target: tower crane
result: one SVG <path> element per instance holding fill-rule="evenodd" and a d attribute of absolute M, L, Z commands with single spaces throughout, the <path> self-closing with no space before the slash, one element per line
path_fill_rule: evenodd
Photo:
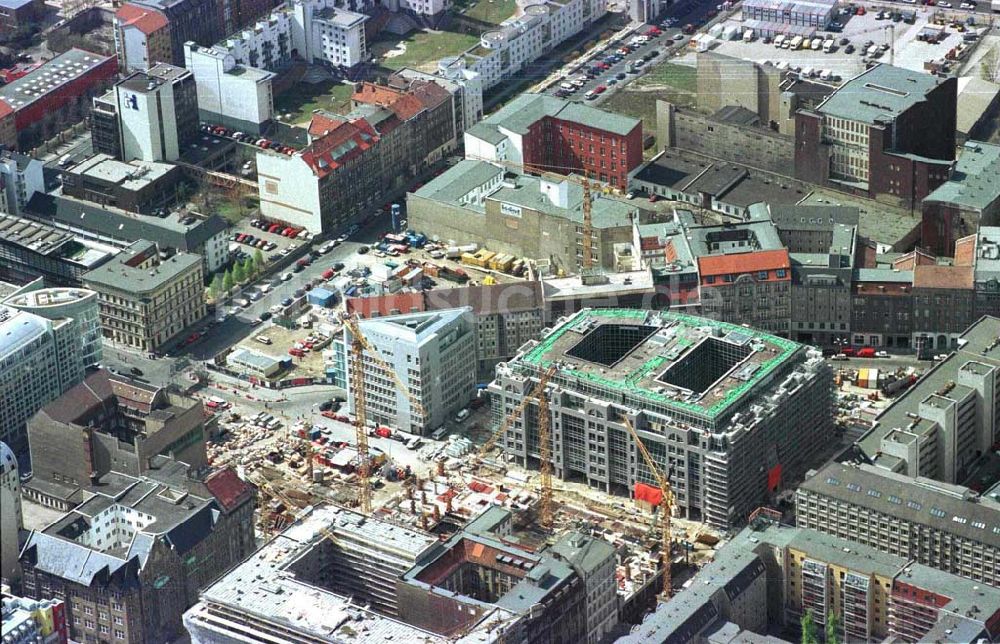
<path fill-rule="evenodd" d="M 641 439 L 627 417 L 622 416 L 623 423 L 631 435 L 648 467 L 656 480 L 662 496 L 661 501 L 662 518 L 661 523 L 661 563 L 663 570 L 663 586 L 662 597 L 665 601 L 670 598 L 672 593 L 671 574 L 671 515 L 673 507 L 673 496 L 671 486 L 668 480 L 661 472 Z"/>
<path fill-rule="evenodd" d="M 359 463 L 358 476 L 359 505 L 363 514 L 367 515 L 371 513 L 370 459 L 368 442 L 366 408 L 366 390 L 364 380 L 364 368 L 365 352 L 368 351 L 368 358 L 389 375 L 397 389 L 407 397 L 412 410 L 423 419 L 425 411 L 419 401 L 397 375 L 394 369 L 382 357 L 379 351 L 362 333 L 356 315 L 346 314 L 341 317 L 341 321 L 350 333 L 352 340 L 350 347 L 351 356 L 350 381 L 354 396 L 354 407 L 356 439 Z"/>

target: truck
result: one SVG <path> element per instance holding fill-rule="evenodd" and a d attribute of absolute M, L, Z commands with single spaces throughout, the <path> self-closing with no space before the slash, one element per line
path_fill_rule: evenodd
<path fill-rule="evenodd" d="M 746 29 L 743 33 L 743 42 L 748 43 L 752 42 L 755 38 L 755 33 L 753 29 Z"/>
<path fill-rule="evenodd" d="M 826 53 L 831 53 L 835 46 L 835 40 L 831 38 L 826 40 L 823 44 L 823 51 Z"/>
<path fill-rule="evenodd" d="M 468 281 L 470 276 L 461 269 L 452 269 L 448 267 L 440 267 L 439 272 L 439 277 L 453 282 L 464 283 Z"/>

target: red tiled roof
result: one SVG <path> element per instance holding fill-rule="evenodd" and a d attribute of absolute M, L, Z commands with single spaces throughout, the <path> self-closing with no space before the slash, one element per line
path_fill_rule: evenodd
<path fill-rule="evenodd" d="M 914 268 L 913 287 L 918 288 L 951 289 L 973 289 L 973 276 L 974 270 L 972 266 L 951 266 L 929 265 L 919 265 Z"/>
<path fill-rule="evenodd" d="M 790 267 L 790 263 L 788 251 L 784 249 L 771 250 L 734 254 L 702 256 L 698 258 L 699 274 L 703 276 L 711 275 L 715 276 L 733 274 L 733 275 L 751 273 L 762 271 L 783 269 L 787 271 Z M 777 279 L 791 279 L 787 272 L 785 278 Z"/>
<path fill-rule="evenodd" d="M 412 119 L 418 114 L 425 109 L 423 102 L 413 94 L 408 94 L 401 97 L 389 106 L 388 106 L 398 118 L 404 121 Z"/>
<path fill-rule="evenodd" d="M 341 121 L 319 138 L 315 139 L 301 154 L 302 158 L 318 177 L 324 177 L 344 162 L 362 154 L 378 141 L 378 134 L 365 119 L 356 119 L 352 121 Z M 332 124 L 334 119 L 328 119 Z"/>
<path fill-rule="evenodd" d="M 364 82 L 356 90 L 352 97 L 352 101 L 362 103 L 386 107 L 390 106 L 401 97 L 405 95 L 403 91 L 383 86 L 368 82 Z"/>
<path fill-rule="evenodd" d="M 225 510 L 230 511 L 242 504 L 252 493 L 251 488 L 230 467 L 218 471 L 209 476 L 204 483 L 207 488 Z"/>
<path fill-rule="evenodd" d="M 167 26 L 168 22 L 164 14 L 156 10 L 131 4 L 123 4 L 116 12 L 116 16 L 123 24 L 137 27 L 144 34 L 149 35 Z"/>
<path fill-rule="evenodd" d="M 324 136 L 331 131 L 338 127 L 345 122 L 343 119 L 332 117 L 322 113 L 315 113 L 311 119 L 308 131 L 311 137 L 316 138 Z"/>

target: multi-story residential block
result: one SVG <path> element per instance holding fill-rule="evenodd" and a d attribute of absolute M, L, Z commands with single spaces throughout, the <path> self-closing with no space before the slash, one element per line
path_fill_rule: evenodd
<path fill-rule="evenodd" d="M 444 424 L 449 417 L 463 407 L 475 393 L 476 359 L 476 326 L 469 307 L 457 309 L 405 314 L 362 320 L 359 327 L 365 336 L 391 366 L 409 394 L 399 391 L 388 374 L 375 362 L 365 359 L 365 408 L 368 419 L 376 423 L 385 424 L 419 435 L 426 434 Z M 356 404 L 356 394 L 349 376 L 355 358 L 351 352 L 352 336 L 346 328 L 344 338 L 338 342 L 337 350 L 347 359 L 336 363 L 344 365 L 344 374 L 335 378 L 347 383 L 349 407 L 353 410 Z M 408 396 L 412 396 L 422 409 L 416 409 Z"/>
<path fill-rule="evenodd" d="M 64 644 L 69 640 L 64 601 L 60 599 L 33 600 L 15 596 L 4 592 L 2 596 L 2 611 L 3 635 L 5 644 Z"/>
<path fill-rule="evenodd" d="M 27 451 L 26 421 L 39 409 L 81 381 L 86 367 L 82 351 L 82 329 L 73 318 L 50 319 L 0 303 L 0 439 L 19 455 Z"/>
<path fill-rule="evenodd" d="M 795 177 L 809 182 L 834 185 L 839 189 L 872 197 L 881 196 L 892 198 L 905 205 L 915 205 L 948 179 L 955 155 L 956 81 L 883 64 L 877 64 L 843 84 L 814 109 L 803 109 L 796 112 Z"/>
<path fill-rule="evenodd" d="M 143 71 L 133 73 L 115 84 L 116 111 L 120 146 L 120 158 L 126 162 L 135 159 L 148 162 L 175 161 L 198 134 L 198 111 L 197 94 L 194 77 L 190 71 L 163 62 Z"/>
<path fill-rule="evenodd" d="M 536 1 L 518 2 L 520 12 L 504 21 L 495 29 L 482 34 L 480 43 L 458 56 L 445 58 L 439 64 L 439 70 L 446 76 L 468 69 L 480 75 L 484 91 L 488 91 L 503 81 L 515 76 L 536 59 L 548 52 L 567 39 L 579 33 L 604 16 L 607 11 L 607 4 L 602 0 L 570 0 L 566 2 Z"/>
<path fill-rule="evenodd" d="M 43 138 L 55 132 L 56 123 L 60 118 L 69 123 L 82 119 L 86 113 L 85 105 L 90 102 L 90 98 L 103 90 L 118 71 L 116 58 L 73 48 L 44 63 L 27 74 L 0 87 L 0 100 L 12 109 L 18 147 L 25 150 L 32 147 Z"/>
<path fill-rule="evenodd" d="M 976 141 L 968 141 L 963 145 L 950 178 L 925 198 L 922 203 L 921 246 L 942 255 L 951 253 L 958 239 L 974 233 L 982 225 L 1000 225 L 1000 188 L 992 178 L 1000 174 L 1000 145 Z"/>
<path fill-rule="evenodd" d="M 16 283 L 25 283 L 41 277 L 53 285 L 74 286 L 81 284 L 82 275 L 108 261 L 118 252 L 114 247 L 85 240 L 73 234 L 33 220 L 0 214 L 0 278 Z M 79 211 L 75 214 L 79 219 Z"/>
<path fill-rule="evenodd" d="M 185 66 L 195 75 L 200 119 L 208 122 L 220 124 L 238 131 L 259 134 L 272 120 L 274 111 L 273 104 L 272 81 L 275 73 L 238 64 L 234 56 L 219 47 L 206 47 L 186 42 L 185 47 Z"/>
<path fill-rule="evenodd" d="M 875 466 L 833 463 L 809 474 L 796 493 L 796 525 L 857 541 L 872 548 L 984 584 L 1000 587 L 1000 503 L 965 488 L 920 477 L 916 479 Z"/>
<path fill-rule="evenodd" d="M 444 644 L 448 639 L 395 618 L 402 607 L 396 586 L 403 573 L 441 550 L 440 541 L 433 535 L 342 508 L 322 505 L 303 512 L 295 523 L 201 592 L 198 602 L 184 614 L 184 624 L 194 643 L 249 641 L 262 642 L 266 640 L 331 642 L 346 639 L 367 644 L 389 640 Z"/>
<path fill-rule="evenodd" d="M 466 159 L 489 161 L 530 173 L 553 172 L 560 174 L 585 174 L 592 179 L 625 190 L 630 173 L 642 163 L 642 125 L 639 119 L 623 116 L 554 97 L 529 93 L 521 95 L 476 125 L 467 129 L 464 136 Z"/>
<path fill-rule="evenodd" d="M 162 259 L 156 243 L 140 240 L 130 246 L 113 260 L 83 276 L 84 285 L 98 293 L 104 337 L 127 347 L 151 353 L 206 314 L 201 256 L 179 252 Z"/>
<path fill-rule="evenodd" d="M 407 196 L 407 213 L 410 226 L 437 238 L 466 243 L 474 242 L 493 251 L 542 260 L 550 266 L 551 272 L 578 273 L 583 262 L 583 187 L 573 180 L 551 175 L 539 177 L 528 174 L 517 174 L 485 161 L 468 159 L 462 161 Z M 594 265 L 611 269 L 616 265 L 614 245 L 631 241 L 633 221 L 644 222 L 648 215 L 631 201 L 592 193 L 592 256 Z"/>
<path fill-rule="evenodd" d="M 36 192 L 45 192 L 45 187 L 43 172 L 43 162 L 31 157 L 0 149 L 0 213 L 15 215 L 21 215 L 27 203 Z"/>
<path fill-rule="evenodd" d="M 356 108 L 348 115 L 334 115 L 319 111 L 315 113 L 309 127 L 310 145 L 293 156 L 262 150 L 257 156 L 258 183 L 262 214 L 269 219 L 291 223 L 315 233 L 343 228 L 383 203 L 383 195 L 394 188 L 401 187 L 456 144 L 449 93 L 435 84 L 425 84 L 406 93 L 372 85 L 363 85 L 354 96 Z"/>
<path fill-rule="evenodd" d="M 88 484 L 112 471 L 132 476 L 146 476 L 156 455 L 168 456 L 199 470 L 206 466 L 206 419 L 201 401 L 166 389 L 99 370 L 88 375 L 84 381 L 38 411 L 28 422 L 28 436 L 31 448 L 33 477 L 25 488 L 25 495 L 47 506 L 68 510 L 83 500 Z"/>
<path fill-rule="evenodd" d="M 174 62 L 169 22 L 163 12 L 156 8 L 130 3 L 123 3 L 116 11 L 112 22 L 119 68 L 125 72 L 143 71 L 161 62 Z"/>
<path fill-rule="evenodd" d="M 111 255 L 132 245 L 136 239 L 150 237 L 156 239 L 161 250 L 171 249 L 201 255 L 204 273 L 215 272 L 229 261 L 228 223 L 220 216 L 196 217 L 194 222 L 174 216 L 164 217 L 127 211 L 108 205 L 99 205 L 71 197 L 56 195 L 38 195 L 29 203 L 30 224 L 49 231 L 55 229 L 67 239 L 76 241 L 80 246 L 72 245 L 68 250 L 76 250 L 80 261 L 94 258 L 95 263 L 87 270 L 91 270 L 106 260 L 97 251 L 104 248 Z M 78 284 L 81 276 L 74 271 L 73 276 Z M 144 164 L 138 163 L 133 166 L 139 169 Z M 85 247 L 85 254 L 79 246 Z"/>
<path fill-rule="evenodd" d="M 183 177 L 180 166 L 168 163 L 134 160 L 127 162 L 119 161 L 105 154 L 96 154 L 67 168 L 62 172 L 63 194 L 80 200 L 116 208 L 131 213 L 152 214 L 154 210 L 175 199 L 178 186 Z M 44 194 L 39 202 L 50 202 Z M 37 205 L 33 204 L 29 207 L 34 211 Z"/>
<path fill-rule="evenodd" d="M 429 19 L 433 22 L 443 16 L 444 12 L 452 6 L 451 0 L 391 0 L 385 4 L 389 10 L 394 13 L 403 13 L 419 17 L 423 17 Z"/>
<path fill-rule="evenodd" d="M 6 584 L 12 584 L 21 577 L 18 562 L 18 557 L 20 544 L 19 537 L 23 524 L 23 516 L 21 496 L 20 470 L 16 456 L 4 442 L 0 441 L 0 579 Z"/>
<path fill-rule="evenodd" d="M 461 140 L 465 131 L 480 121 L 483 115 L 483 89 L 479 75 L 468 70 L 462 70 L 450 76 L 430 74 L 409 68 L 403 68 L 388 78 L 389 86 L 406 91 L 422 83 L 434 83 L 442 87 L 452 95 L 452 108 L 454 112 L 455 125 L 454 127 L 456 139 Z"/>
<path fill-rule="evenodd" d="M 668 642 L 799 642 L 800 618 L 808 612 L 820 632 L 832 620 L 836 620 L 838 640 L 855 643 L 880 642 L 889 639 L 905 642 L 950 641 L 954 642 L 991 641 L 1000 633 L 1000 591 L 917 563 L 904 557 L 885 554 L 872 547 L 810 529 L 796 528 L 756 521 L 726 544 L 695 578 L 695 582 L 660 605 L 628 636 L 617 641 L 623 644 L 664 644 Z"/>
<path fill-rule="evenodd" d="M 157 456 L 146 476 L 138 477 L 112 472 L 88 486 L 87 500 L 43 529 L 30 532 L 20 554 L 23 592 L 37 600 L 57 589 L 65 605 L 69 636 L 75 641 L 114 641 L 137 644 L 156 641 L 168 641 L 183 635 L 182 613 L 197 601 L 199 591 L 254 550 L 253 522 L 254 492 L 230 470 L 221 470 L 202 481 L 188 477 L 189 465 Z"/>
<path fill-rule="evenodd" d="M 39 278 L 22 287 L 3 300 L 3 304 L 12 308 L 28 312 L 45 318 L 55 323 L 65 319 L 70 319 L 76 327 L 75 333 L 79 335 L 81 343 L 79 348 L 81 364 L 88 366 L 100 363 L 103 353 L 99 312 L 96 292 L 82 288 L 45 287 L 43 278 Z"/>
<path fill-rule="evenodd" d="M 974 310 L 973 315 L 977 317 L 986 315 L 1000 318 L 1000 226 L 980 226 L 977 234 L 973 237 L 971 262 L 974 268 Z"/>
<path fill-rule="evenodd" d="M 551 421 L 553 471 L 558 478 L 577 478 L 609 492 L 628 493 L 639 483 L 656 485 L 652 475 L 636 456 L 635 446 L 621 419 L 628 417 L 673 485 L 675 514 L 722 527 L 738 525 L 773 492 L 803 476 L 832 437 L 832 375 L 818 351 L 778 337 L 741 326 L 673 313 L 627 309 L 589 309 L 558 322 L 549 334 L 525 347 L 514 359 L 497 368 L 497 379 L 489 385 L 495 422 L 509 414 L 533 390 L 541 374 L 555 364 L 548 395 Z M 533 466 L 538 462 L 537 414 L 532 402 L 520 422 L 513 425 L 501 439 L 503 448 L 518 464 Z"/>
<path fill-rule="evenodd" d="M 439 311 L 469 307 L 475 320 L 476 336 L 477 382 L 492 379 L 496 364 L 514 356 L 518 348 L 531 339 L 537 338 L 545 324 L 545 306 L 541 282 L 468 286 L 459 288 L 352 298 L 346 300 L 347 311 L 368 319 L 408 313 Z"/>
<path fill-rule="evenodd" d="M 912 477 L 926 477 L 950 483 L 961 483 L 968 477 L 982 454 L 987 453 L 1000 438 L 1000 318 L 984 318 L 971 327 L 959 338 L 958 349 L 933 367 L 877 417 L 874 425 L 858 442 L 858 446 L 877 466 Z"/>

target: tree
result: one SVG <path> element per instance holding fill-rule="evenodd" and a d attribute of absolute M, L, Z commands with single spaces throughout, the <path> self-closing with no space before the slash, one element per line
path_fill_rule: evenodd
<path fill-rule="evenodd" d="M 243 263 L 236 261 L 233 266 L 232 271 L 232 277 L 234 281 L 238 284 L 243 283 L 246 279 Z"/>
<path fill-rule="evenodd" d="M 254 270 L 254 274 L 258 275 L 263 273 L 265 266 L 265 262 L 264 257 L 262 251 L 258 248 L 255 252 L 253 256 Z"/>
<path fill-rule="evenodd" d="M 211 283 L 210 288 L 210 294 L 213 299 L 218 299 L 222 292 L 224 288 L 223 277 L 220 273 L 216 273 Z"/>
<path fill-rule="evenodd" d="M 247 280 L 251 280 L 255 276 L 256 272 L 255 264 L 253 258 L 247 257 L 244 261 L 242 266 L 246 281 Z"/>
<path fill-rule="evenodd" d="M 807 610 L 801 619 L 801 644 L 818 644 L 818 634 L 816 625 L 813 619 L 811 611 Z"/>
<path fill-rule="evenodd" d="M 234 286 L 234 278 L 232 269 L 227 269 L 224 275 L 223 282 L 223 288 L 226 293 L 230 292 Z"/>
<path fill-rule="evenodd" d="M 981 75 L 983 79 L 992 82 L 996 82 L 998 74 L 1000 74 L 1000 49 L 994 46 L 985 54 L 981 60 Z"/>
<path fill-rule="evenodd" d="M 839 621 L 837 616 L 834 612 L 830 616 L 825 626 L 825 636 L 826 644 L 839 644 L 838 632 L 839 628 Z"/>

